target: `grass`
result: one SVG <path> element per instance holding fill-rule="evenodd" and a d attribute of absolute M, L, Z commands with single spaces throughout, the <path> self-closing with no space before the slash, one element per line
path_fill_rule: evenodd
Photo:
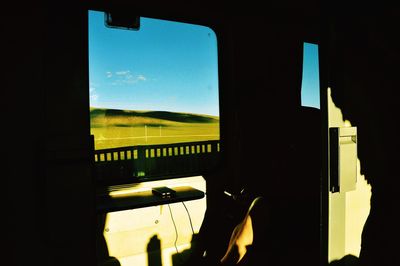
<path fill-rule="evenodd" d="M 95 149 L 100 149 L 141 145 L 161 144 L 185 142 L 215 140 L 219 140 L 219 118 L 214 116 L 185 113 L 168 112 L 160 111 L 138 111 L 109 109 L 91 108 L 91 132 L 95 137 Z"/>

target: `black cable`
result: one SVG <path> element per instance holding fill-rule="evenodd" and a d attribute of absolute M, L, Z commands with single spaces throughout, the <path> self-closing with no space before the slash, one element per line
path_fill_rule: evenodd
<path fill-rule="evenodd" d="M 170 205 L 171 204 L 167 204 L 169 208 L 170 214 L 174 227 L 176 235 L 175 241 L 174 244 L 175 248 L 177 253 L 179 254 L 178 248 L 177 247 L 178 233 L 177 229 L 173 216 L 172 211 Z"/>
<path fill-rule="evenodd" d="M 188 215 L 191 228 L 193 236 L 195 234 L 194 231 L 192 222 L 190 214 L 184 202 L 182 200 L 182 203 L 186 210 L 187 214 Z"/>

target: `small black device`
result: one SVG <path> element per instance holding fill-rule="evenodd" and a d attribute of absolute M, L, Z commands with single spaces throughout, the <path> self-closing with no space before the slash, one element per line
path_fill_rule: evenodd
<path fill-rule="evenodd" d="M 158 187 L 152 188 L 152 193 L 161 197 L 174 197 L 176 193 L 176 191 L 168 187 L 162 186 L 164 187 Z"/>

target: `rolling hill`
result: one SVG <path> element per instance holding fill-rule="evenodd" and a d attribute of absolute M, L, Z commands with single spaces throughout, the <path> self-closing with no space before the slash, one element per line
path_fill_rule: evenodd
<path fill-rule="evenodd" d="M 153 126 L 178 126 L 184 124 L 191 124 L 198 123 L 203 124 L 219 123 L 219 117 L 215 116 L 197 114 L 162 111 L 147 111 L 125 110 L 114 109 L 96 108 L 91 107 L 90 112 L 91 128 L 100 127 L 132 127 L 145 125 L 150 127 Z"/>

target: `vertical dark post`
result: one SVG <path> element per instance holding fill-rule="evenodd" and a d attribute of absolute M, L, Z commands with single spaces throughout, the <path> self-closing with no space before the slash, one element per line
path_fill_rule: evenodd
<path fill-rule="evenodd" d="M 138 177 L 142 177 L 146 175 L 146 156 L 145 152 L 146 150 L 144 146 L 138 146 L 137 149 L 136 169 L 136 176 Z"/>
<path fill-rule="evenodd" d="M 322 171 L 321 177 L 320 200 L 320 265 L 328 265 L 329 235 L 329 144 L 328 113 L 327 90 L 330 85 L 329 78 L 329 59 L 328 35 L 322 35 L 318 51 L 320 60 L 319 62 L 320 84 L 320 97 L 321 119 L 321 136 L 322 146 L 321 153 L 322 163 L 321 167 Z M 324 29 L 329 29 L 329 18 L 327 21 L 323 21 Z"/>

